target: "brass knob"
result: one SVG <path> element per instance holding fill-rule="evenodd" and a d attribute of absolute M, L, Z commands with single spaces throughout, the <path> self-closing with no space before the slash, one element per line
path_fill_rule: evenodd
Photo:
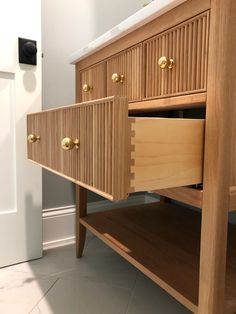
<path fill-rule="evenodd" d="M 65 137 L 61 142 L 61 145 L 62 149 L 66 150 L 66 151 L 70 150 L 74 148 L 78 149 L 79 147 L 79 140 L 77 139 L 73 140 L 73 139 L 69 137 Z"/>
<path fill-rule="evenodd" d="M 168 58 L 165 56 L 161 56 L 163 57 L 159 58 L 158 63 L 160 68 L 163 69 L 172 69 L 174 66 L 174 60 L 172 58 Z"/>
<path fill-rule="evenodd" d="M 84 92 L 88 92 L 92 90 L 92 86 L 91 86 L 88 84 L 84 84 L 82 88 Z"/>
<path fill-rule="evenodd" d="M 121 75 L 117 73 L 113 73 L 112 76 L 112 82 L 115 83 L 120 83 L 118 82 L 123 83 L 124 81 L 124 75 Z"/>
<path fill-rule="evenodd" d="M 40 136 L 33 134 L 29 134 L 27 140 L 28 138 L 28 142 L 31 143 L 33 143 L 37 141 L 40 141 Z"/>

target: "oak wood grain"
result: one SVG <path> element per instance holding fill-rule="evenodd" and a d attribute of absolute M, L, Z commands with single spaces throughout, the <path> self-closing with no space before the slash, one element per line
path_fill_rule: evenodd
<path fill-rule="evenodd" d="M 142 45 L 140 44 L 136 46 L 126 50 L 114 56 L 107 60 L 107 96 L 117 95 L 129 97 L 128 98 L 129 101 L 136 101 L 141 100 L 142 96 L 141 94 L 142 80 L 143 75 L 142 70 Z M 121 75 L 124 75 L 124 79 L 123 83 L 119 82 L 120 83 L 114 83 L 111 78 L 113 73 L 117 73 Z"/>
<path fill-rule="evenodd" d="M 199 266 L 201 226 L 201 214 L 185 207 L 167 203 L 154 203 L 119 209 L 91 214 L 86 217 L 81 219 L 81 223 L 103 241 L 165 290 L 194 313 L 198 313 Z M 227 263 L 226 279 L 225 304 L 223 305 L 225 313 L 230 314 L 235 313 L 236 307 L 236 236 L 236 227 L 229 224 L 228 260 Z M 206 307 L 204 314 L 208 314 Z M 217 310 L 214 314 L 218 314 Z"/>
<path fill-rule="evenodd" d="M 207 90 L 206 132 L 205 141 L 204 182 L 203 204 L 202 215 L 202 225 L 201 248 L 199 294 L 199 307 L 198 314 L 222 314 L 224 311 L 226 253 L 229 201 L 229 192 L 231 176 L 231 164 L 233 125 L 235 119 L 236 97 L 236 88 L 235 65 L 231 63 L 231 56 L 236 54 L 236 34 L 233 30 L 236 26 L 236 2 L 233 0 L 211 0 L 211 14 Z"/>
<path fill-rule="evenodd" d="M 179 95 L 186 93 L 201 91 L 201 92 L 206 91 L 206 82 L 208 46 L 209 11 L 207 11 L 165 32 L 160 34 L 144 43 L 146 58 L 145 62 L 146 66 L 145 79 L 146 77 L 146 93 L 145 98 L 160 97 L 174 95 Z M 161 69 L 158 64 L 159 58 L 163 56 L 174 59 L 174 67 L 171 69 Z"/>
<path fill-rule="evenodd" d="M 102 62 L 88 69 L 84 70 L 79 73 L 80 77 L 77 84 L 80 84 L 79 89 L 79 93 L 81 93 L 80 100 L 82 102 L 91 100 L 103 98 L 107 96 L 106 74 L 106 62 Z M 91 89 L 87 92 L 83 91 L 83 86 L 84 84 L 88 84 Z"/>

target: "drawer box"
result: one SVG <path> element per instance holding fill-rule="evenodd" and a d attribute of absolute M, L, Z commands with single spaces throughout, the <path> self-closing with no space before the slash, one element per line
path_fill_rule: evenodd
<path fill-rule="evenodd" d="M 144 43 L 146 66 L 145 80 L 146 84 L 146 98 L 154 98 L 201 92 L 206 91 L 206 79 L 207 67 L 209 26 L 209 12 L 207 11 L 167 31 L 160 34 Z"/>
<path fill-rule="evenodd" d="M 111 200 L 118 200 L 125 199 L 129 193 L 143 191 L 181 186 L 202 183 L 204 127 L 204 120 L 156 118 L 138 118 L 128 117 L 128 103 L 126 98 L 120 97 L 109 97 L 101 100 L 86 102 L 81 104 L 35 114 L 28 115 L 28 134 L 40 135 L 40 140 L 28 144 L 28 158 L 82 186 Z M 46 123 L 49 127 L 46 132 L 42 126 Z M 62 141 L 69 138 L 71 142 L 62 142 Z M 36 125 L 40 119 L 41 128 Z M 46 156 L 42 157 L 44 151 Z"/>
<path fill-rule="evenodd" d="M 142 96 L 141 88 L 142 84 L 142 43 L 132 48 L 128 49 L 121 53 L 107 60 L 107 96 L 117 95 L 122 96 L 127 96 L 129 101 L 136 101 L 141 100 Z"/>
<path fill-rule="evenodd" d="M 81 101 L 87 101 L 106 97 L 106 66 L 105 62 L 103 62 L 90 68 L 85 70 L 81 71 L 79 75 L 79 80 L 80 88 L 78 89 L 80 92 L 80 97 Z"/>

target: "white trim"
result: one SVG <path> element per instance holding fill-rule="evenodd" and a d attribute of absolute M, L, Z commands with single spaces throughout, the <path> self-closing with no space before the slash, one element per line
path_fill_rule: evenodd
<path fill-rule="evenodd" d="M 64 239 L 60 239 L 52 241 L 46 242 L 43 243 L 43 250 L 46 250 L 58 247 L 74 244 L 75 242 L 75 236 L 71 237 L 65 238 Z"/>
<path fill-rule="evenodd" d="M 75 205 L 66 206 L 46 209 L 43 210 L 43 249 L 45 250 L 75 243 L 75 236 L 74 232 L 75 220 L 75 212 L 76 210 Z M 153 202 L 158 201 L 158 199 L 149 194 L 134 194 L 124 201 L 116 202 L 112 202 L 105 200 L 89 203 L 88 204 L 88 211 L 93 212 L 115 208 L 122 207 L 122 203 L 126 206 L 131 206 L 137 204 L 141 204 Z"/>

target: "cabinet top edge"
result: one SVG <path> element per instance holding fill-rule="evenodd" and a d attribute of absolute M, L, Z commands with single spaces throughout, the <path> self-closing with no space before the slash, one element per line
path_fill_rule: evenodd
<path fill-rule="evenodd" d="M 162 15 L 188 0 L 157 0 L 159 1 L 154 1 L 145 7 L 141 9 L 108 31 L 91 42 L 87 45 L 70 55 L 69 60 L 70 64 L 75 64 L 80 61 L 115 41 L 128 34 L 158 17 Z"/>

